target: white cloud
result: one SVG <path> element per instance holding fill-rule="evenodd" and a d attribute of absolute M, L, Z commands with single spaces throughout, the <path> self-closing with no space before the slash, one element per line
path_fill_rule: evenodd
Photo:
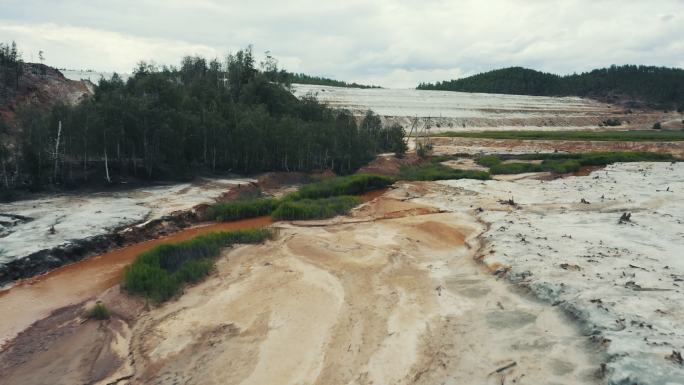
<path fill-rule="evenodd" d="M 580 71 L 612 64 L 650 64 L 672 66 L 684 66 L 683 23 L 684 0 L 652 0 L 648 2 L 624 0 L 478 0 L 342 0 L 334 1 L 292 0 L 288 1 L 260 0 L 242 1 L 122 0 L 115 2 L 76 0 L 3 0 L 3 13 L 0 17 L 0 34 L 4 40 L 16 39 L 26 52 L 43 49 L 51 65 L 73 67 L 89 67 L 105 70 L 129 71 L 139 59 L 152 59 L 160 63 L 175 64 L 183 54 L 221 56 L 226 52 L 252 43 L 257 51 L 270 50 L 287 69 L 348 80 L 400 87 L 413 86 L 419 82 L 445 79 L 506 66 L 520 65 L 557 73 Z"/>
<path fill-rule="evenodd" d="M 132 36 L 119 33 L 87 28 L 66 26 L 54 24 L 38 24 L 28 25 L 20 24 L 0 23 L 0 34 L 8 35 L 18 42 L 25 59 L 31 60 L 31 55 L 36 61 L 38 51 L 43 50 L 48 63 L 61 68 L 80 69 L 95 69 L 103 71 L 110 71 L 129 72 L 139 60 L 145 60 L 163 63 L 177 63 L 182 56 L 188 54 L 197 54 L 210 57 L 215 57 L 221 55 L 217 49 L 206 45 L 190 44 L 185 42 Z"/>

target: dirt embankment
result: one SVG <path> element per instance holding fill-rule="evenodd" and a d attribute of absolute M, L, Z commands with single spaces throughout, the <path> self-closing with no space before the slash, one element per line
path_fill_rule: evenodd
<path fill-rule="evenodd" d="M 479 110 L 483 116 L 465 117 L 439 117 L 421 118 L 418 122 L 418 129 L 424 128 L 429 120 L 431 132 L 506 130 L 547 130 L 551 131 L 565 130 L 605 129 L 604 122 L 608 120 L 619 120 L 623 124 L 617 128 L 624 130 L 634 130 L 649 129 L 657 122 L 669 121 L 682 115 L 653 110 L 642 110 L 634 112 L 615 106 L 606 105 L 602 108 L 591 109 L 565 110 L 539 110 L 531 109 L 509 110 L 483 109 Z M 408 130 L 413 124 L 415 118 L 410 116 L 384 116 L 383 120 L 386 125 L 399 124 Z"/>
<path fill-rule="evenodd" d="M 113 321 L 79 323 L 75 309 L 70 317 L 57 313 L 44 322 L 74 327 L 74 332 L 57 333 L 42 349 L 31 348 L 52 330 L 38 322 L 0 354 L 1 370 L 9 383 L 44 384 L 72 383 L 75 375 L 89 383 L 105 383 L 123 379 L 122 383 L 143 384 L 410 384 L 461 383 L 493 384 L 526 382 L 567 384 L 594 383 L 600 357 L 587 350 L 586 341 L 554 308 L 543 306 L 516 293 L 507 283 L 498 281 L 474 259 L 481 246 L 478 236 L 487 229 L 470 213 L 444 213 L 430 206 L 406 202 L 427 184 L 406 184 L 358 208 L 352 217 L 343 217 L 315 226 L 277 224 L 278 238 L 263 245 L 237 247 L 224 253 L 213 276 L 201 284 L 187 289 L 183 296 L 160 307 L 144 310 L 139 304 L 126 306 L 138 316 L 127 318 L 116 311 Z M 75 360 L 68 372 L 65 365 L 40 367 L 36 364 L 81 350 L 101 352 L 95 357 L 111 357 L 107 368 L 94 358 Z M 115 309 L 125 296 L 113 291 L 101 298 Z"/>
<path fill-rule="evenodd" d="M 395 176 L 399 174 L 402 167 L 409 166 L 416 166 L 426 162 L 425 160 L 421 159 L 414 153 L 407 153 L 403 158 L 398 158 L 392 153 L 390 154 L 381 154 L 367 165 L 361 168 L 358 172 L 361 173 L 367 173 L 384 175 Z"/>
<path fill-rule="evenodd" d="M 93 84 L 88 81 L 77 81 L 66 79 L 59 70 L 42 64 L 32 63 L 26 63 L 20 80 L 18 89 L 12 91 L 8 100 L 0 106 L 0 117 L 13 123 L 17 109 L 27 105 L 32 105 L 39 108 L 46 109 L 51 107 L 58 103 L 76 104 L 92 95 L 94 90 Z"/>

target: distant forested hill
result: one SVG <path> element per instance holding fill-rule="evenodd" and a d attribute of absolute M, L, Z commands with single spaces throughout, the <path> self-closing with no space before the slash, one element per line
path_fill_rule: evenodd
<path fill-rule="evenodd" d="M 626 102 L 639 103 L 651 107 L 667 109 L 677 108 L 681 111 L 684 107 L 684 69 L 647 66 L 624 65 L 595 70 L 585 73 L 561 76 L 519 67 L 515 67 L 496 70 L 461 79 L 432 83 L 421 83 L 417 89 L 512 94 L 550 96 L 573 96 L 590 97 L 612 102 Z"/>

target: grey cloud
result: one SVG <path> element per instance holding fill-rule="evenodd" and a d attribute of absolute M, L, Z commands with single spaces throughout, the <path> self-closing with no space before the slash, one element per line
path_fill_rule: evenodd
<path fill-rule="evenodd" d="M 45 0 L 3 0 L 3 11 L 0 17 L 0 36 L 1 40 L 16 39 L 27 53 L 45 49 L 50 64 L 69 67 L 90 67 L 106 70 L 129 71 L 138 59 L 152 59 L 160 63 L 175 64 L 183 53 L 217 56 L 252 43 L 257 51 L 270 50 L 288 69 L 356 81 L 365 81 L 387 86 L 410 87 L 421 81 L 435 81 L 505 66 L 520 65 L 558 73 L 581 71 L 604 65 L 630 63 L 681 66 L 684 61 L 683 26 L 675 21 L 684 8 L 682 0 L 625 1 L 609 0 L 566 0 L 562 1 L 522 0 L 457 1 L 441 0 L 353 0 L 325 2 L 310 0 L 275 1 L 271 0 L 231 1 L 206 0 L 186 1 L 122 0 L 118 1 L 82 0 L 49 1 Z"/>

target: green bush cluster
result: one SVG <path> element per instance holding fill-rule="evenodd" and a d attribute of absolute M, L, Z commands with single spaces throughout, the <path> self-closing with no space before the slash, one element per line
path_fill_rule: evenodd
<path fill-rule="evenodd" d="M 332 217 L 347 212 L 361 201 L 349 195 L 359 195 L 371 191 L 387 187 L 395 182 L 394 178 L 385 176 L 368 174 L 357 174 L 348 176 L 331 178 L 303 186 L 296 192 L 288 195 L 281 199 L 256 199 L 214 204 L 208 211 L 208 218 L 223 221 L 229 221 L 266 215 L 271 215 L 276 219 L 319 219 Z M 331 199 L 337 197 L 341 199 Z"/>
<path fill-rule="evenodd" d="M 293 200 L 326 198 L 343 195 L 359 195 L 371 191 L 388 187 L 396 181 L 394 178 L 386 176 L 369 174 L 356 174 L 348 176 L 331 178 L 323 181 L 302 186 L 296 193 L 290 195 L 289 198 Z"/>
<path fill-rule="evenodd" d="M 212 206 L 209 210 L 209 217 L 219 221 L 231 221 L 246 218 L 251 218 L 268 215 L 276 209 L 279 203 L 279 201 L 275 199 L 253 199 L 249 200 L 242 200 L 233 202 L 219 203 Z"/>
<path fill-rule="evenodd" d="M 472 179 L 485 180 L 490 179 L 489 173 L 484 171 L 468 170 L 461 170 L 455 169 L 439 164 L 429 164 L 415 167 L 403 167 L 400 172 L 400 179 L 407 180 L 420 181 L 448 180 L 453 179 Z"/>
<path fill-rule="evenodd" d="M 176 295 L 184 283 L 193 283 L 199 281 L 210 273 L 214 265 L 213 260 L 219 256 L 221 248 L 227 247 L 240 243 L 254 244 L 262 242 L 271 237 L 273 231 L 266 229 L 255 229 L 226 232 L 220 232 L 203 235 L 183 242 L 161 245 L 139 255 L 134 262 L 125 269 L 121 287 L 126 291 L 144 296 L 155 302 L 162 302 Z"/>
<path fill-rule="evenodd" d="M 351 196 L 344 195 L 327 198 L 292 200 L 284 200 L 272 214 L 272 218 L 280 220 L 296 220 L 319 219 L 329 218 L 349 212 L 352 208 L 361 203 L 361 199 Z"/>
<path fill-rule="evenodd" d="M 540 172 L 547 171 L 557 173 L 565 173 L 576 172 L 581 168 L 581 164 L 575 160 L 547 160 L 539 164 L 517 162 L 513 163 L 501 163 L 490 167 L 490 173 L 494 175 L 501 174 L 516 174 L 534 172 Z"/>
<path fill-rule="evenodd" d="M 110 318 L 110 313 L 106 306 L 102 303 L 98 302 L 94 307 L 89 310 L 87 314 L 88 318 L 92 319 L 101 320 L 105 320 Z"/>
<path fill-rule="evenodd" d="M 508 156 L 509 159 L 526 160 L 542 160 L 542 164 L 536 164 L 519 162 L 503 163 L 501 157 L 494 155 L 483 156 L 476 159 L 476 163 L 490 168 L 490 173 L 494 175 L 499 174 L 515 174 L 533 172 L 542 172 L 567 173 L 578 171 L 581 167 L 588 166 L 601 166 L 619 162 L 644 162 L 677 161 L 675 157 L 668 153 L 640 152 L 592 152 L 588 153 L 574 153 L 570 154 L 564 153 L 528 154 Z"/>
<path fill-rule="evenodd" d="M 622 123 L 619 119 L 615 118 L 610 118 L 608 119 L 603 121 L 600 125 L 601 126 L 607 126 L 611 127 L 620 126 L 622 125 Z"/>
<path fill-rule="evenodd" d="M 476 163 L 482 166 L 487 167 L 492 167 L 497 165 L 501 163 L 501 160 L 498 156 L 494 155 L 487 155 L 476 158 Z"/>

